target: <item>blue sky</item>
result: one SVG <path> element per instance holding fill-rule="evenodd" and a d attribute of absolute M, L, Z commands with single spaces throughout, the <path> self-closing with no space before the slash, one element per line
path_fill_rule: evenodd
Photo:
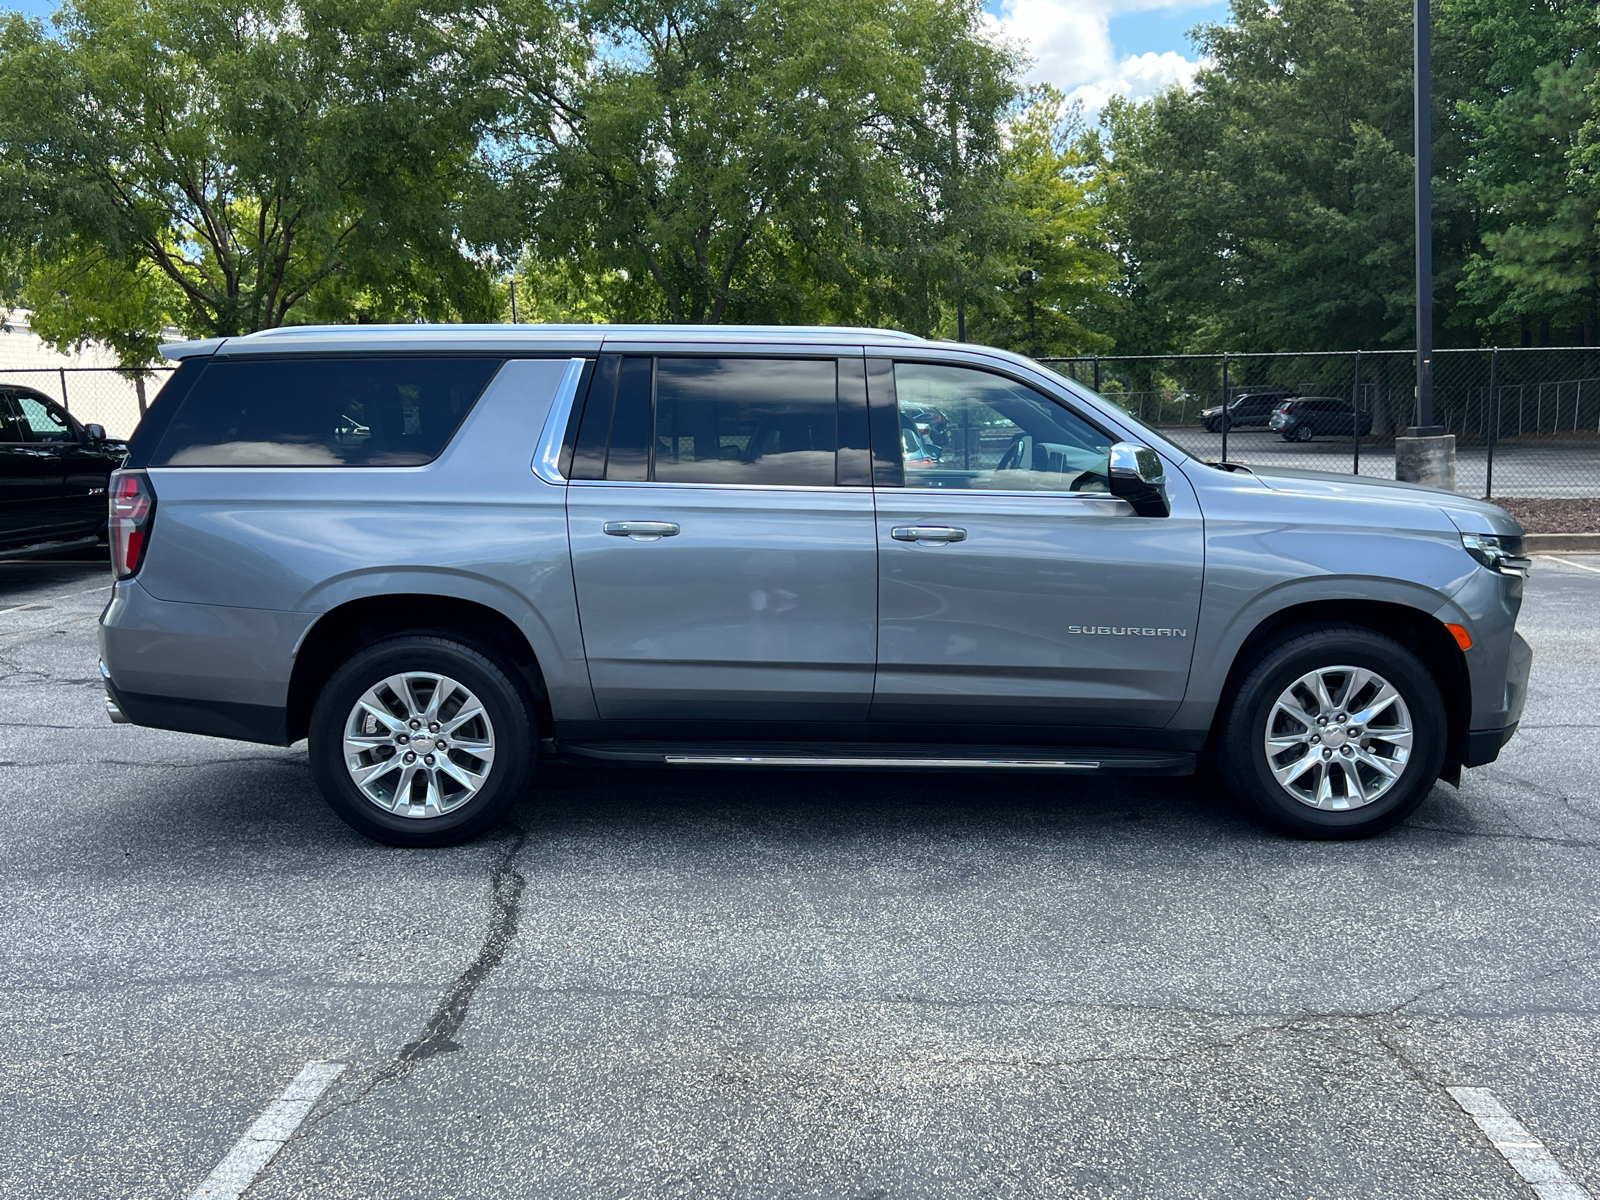
<path fill-rule="evenodd" d="M 1111 17 L 1108 22 L 1112 45 L 1119 57 L 1173 51 L 1193 58 L 1194 52 L 1185 35 L 1193 27 L 1200 24 L 1225 22 L 1229 7 L 1225 2 L 1178 9 L 1165 9 L 1125 12 Z"/>
<path fill-rule="evenodd" d="M 987 7 L 1001 30 L 1024 45 L 1036 61 L 1029 77 L 1054 84 L 1093 111 L 1112 93 L 1141 98 L 1176 81 L 1187 81 L 1197 64 L 1197 54 L 1185 35 L 1194 25 L 1225 20 L 1229 8 L 1226 3 L 1195 3 L 1190 0 L 988 0 Z M 51 0 L 0 0 L 0 6 L 43 17 L 55 9 Z"/>
<path fill-rule="evenodd" d="M 1198 66 L 1198 55 L 1185 33 L 1197 24 L 1225 21 L 1229 7 L 1224 3 L 1196 3 L 1192 0 L 988 0 L 988 8 L 1000 31 L 1023 44 L 1034 60 L 1030 78 L 1054 84 L 1093 112 L 1115 93 L 1140 99 L 1176 82 L 1187 83 Z"/>

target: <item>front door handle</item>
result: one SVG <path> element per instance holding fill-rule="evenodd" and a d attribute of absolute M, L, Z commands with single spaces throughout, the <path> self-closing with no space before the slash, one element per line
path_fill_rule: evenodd
<path fill-rule="evenodd" d="M 681 527 L 676 523 L 655 521 L 613 521 L 604 523 L 603 530 L 605 534 L 620 537 L 626 537 L 636 541 L 654 541 L 664 537 L 678 536 Z"/>
<path fill-rule="evenodd" d="M 894 539 L 922 544 L 945 544 L 963 541 L 968 537 L 966 530 L 958 527 L 936 526 L 893 527 L 890 534 Z"/>

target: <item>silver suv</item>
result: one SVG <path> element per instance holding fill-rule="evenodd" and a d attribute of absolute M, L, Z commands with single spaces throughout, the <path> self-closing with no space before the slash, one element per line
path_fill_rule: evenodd
<path fill-rule="evenodd" d="M 358 831 L 395 845 L 443 845 L 478 835 L 533 785 L 547 758 L 692 767 L 977 770 L 1072 775 L 1189 774 L 1203 758 L 1272 825 L 1304 837 L 1368 836 L 1405 818 L 1438 780 L 1493 760 L 1518 726 L 1531 655 L 1515 629 L 1525 574 L 1520 525 L 1497 507 L 1440 491 L 1371 479 L 1201 463 L 1106 400 L 1025 358 L 992 349 L 847 328 L 307 327 L 166 348 L 181 364 L 137 432 L 110 496 L 115 593 L 101 620 L 102 667 L 112 720 L 279 745 L 308 739 L 311 765 L 328 802 Z"/>

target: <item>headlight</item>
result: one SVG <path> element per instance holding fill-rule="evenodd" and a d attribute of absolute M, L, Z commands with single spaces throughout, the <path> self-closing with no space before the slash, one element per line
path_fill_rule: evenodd
<path fill-rule="evenodd" d="M 1523 556 L 1523 537 L 1517 536 L 1462 534 L 1462 542 L 1465 550 L 1482 565 L 1498 573 L 1526 577 L 1531 566 L 1530 560 Z"/>

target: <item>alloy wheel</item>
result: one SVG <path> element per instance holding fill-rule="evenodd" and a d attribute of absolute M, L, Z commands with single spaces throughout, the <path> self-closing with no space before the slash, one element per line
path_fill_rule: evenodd
<path fill-rule="evenodd" d="M 1410 713 L 1398 689 L 1376 672 L 1349 664 L 1318 668 L 1303 675 L 1284 689 L 1269 711 L 1263 742 L 1268 768 L 1280 787 L 1297 801 L 1315 809 L 1338 811 L 1360 808 L 1378 801 L 1394 787 L 1404 772 L 1412 750 L 1413 728 Z"/>
<path fill-rule="evenodd" d="M 483 788 L 494 764 L 495 732 L 482 702 L 462 683 L 438 673 L 419 671 L 390 675 L 364 692 L 348 714 L 343 733 L 343 757 L 351 779 L 359 791 L 383 811 L 403 818 L 426 819 L 449 813 L 467 802 Z"/>

